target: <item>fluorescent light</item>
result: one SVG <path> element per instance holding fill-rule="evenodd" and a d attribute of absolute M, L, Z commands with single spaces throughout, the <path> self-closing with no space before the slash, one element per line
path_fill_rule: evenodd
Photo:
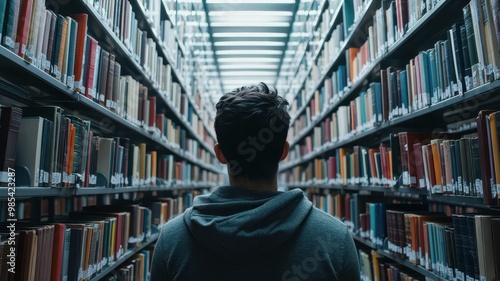
<path fill-rule="evenodd" d="M 287 33 L 264 32 L 224 32 L 222 33 L 213 33 L 213 37 L 215 38 L 236 37 L 250 37 L 254 38 L 263 37 L 278 37 L 283 38 L 287 37 Z"/>
<path fill-rule="evenodd" d="M 212 22 L 211 25 L 213 27 L 289 27 L 291 23 L 287 22 L 257 22 L 251 21 L 247 22 L 229 21 L 225 21 L 223 22 Z"/>
<path fill-rule="evenodd" d="M 281 55 L 283 51 L 273 50 L 224 50 L 220 51 L 216 51 L 216 55 Z"/>
<path fill-rule="evenodd" d="M 226 63 L 224 62 L 230 63 L 235 62 L 240 63 L 245 63 L 249 62 L 251 63 L 270 62 L 280 62 L 280 59 L 278 58 L 257 58 L 239 57 L 235 57 L 231 58 L 218 58 L 218 62 L 221 63 Z"/>
<path fill-rule="evenodd" d="M 244 77 L 253 76 L 264 76 L 268 78 L 271 76 L 276 76 L 276 72 L 270 71 L 222 71 L 220 74 L 220 75 L 225 77 L 230 76 L 240 76 Z"/>
<path fill-rule="evenodd" d="M 279 65 L 275 64 L 236 64 L 234 65 L 219 65 L 219 69 L 223 70 L 240 69 L 277 69 Z"/>
<path fill-rule="evenodd" d="M 247 16 L 251 17 L 256 16 L 291 16 L 294 14 L 290 11 L 210 11 L 208 16 L 240 16 L 244 17 Z"/>
<path fill-rule="evenodd" d="M 264 16 L 244 15 L 236 16 L 232 15 L 229 15 L 225 16 L 211 16 L 210 19 L 211 22 L 216 24 L 222 22 L 239 22 L 237 23 L 244 22 L 258 23 L 261 22 L 271 22 L 275 23 L 280 22 L 281 24 L 279 25 L 284 25 L 285 23 L 289 25 L 290 20 L 291 22 L 291 17 Z"/>
<path fill-rule="evenodd" d="M 284 46 L 285 44 L 284 42 L 270 41 L 222 41 L 220 42 L 214 42 L 214 46 Z"/>

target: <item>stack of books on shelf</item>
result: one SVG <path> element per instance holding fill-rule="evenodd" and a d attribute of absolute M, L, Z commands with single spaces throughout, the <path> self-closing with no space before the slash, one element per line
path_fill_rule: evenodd
<path fill-rule="evenodd" d="M 2 134 L 5 144 L 2 148 L 1 162 L 4 174 L 11 168 L 22 167 L 27 173 L 24 180 L 18 179 L 17 186 L 50 187 L 81 187 L 104 186 L 109 187 L 188 184 L 198 182 L 207 182 L 214 179 L 215 174 L 189 162 L 176 158 L 172 155 L 163 155 L 154 150 L 148 150 L 146 143 L 133 143 L 129 138 L 96 136 L 91 128 L 91 122 L 65 112 L 60 108 L 53 105 L 43 107 L 1 107 Z M 168 126 L 159 128 L 160 131 L 166 130 L 168 134 L 163 136 L 194 157 L 207 161 L 215 161 L 214 157 L 199 147 L 197 142 L 187 138 L 184 130 L 175 130 L 169 118 Z M 156 125 L 164 124 L 163 118 L 159 118 L 162 122 Z"/>
<path fill-rule="evenodd" d="M 89 205 L 82 207 L 76 212 L 72 210 L 67 218 L 52 222 L 34 223 L 18 219 L 16 226 L 15 239 L 17 264 L 15 273 L 9 272 L 5 266 L 0 268 L 0 275 L 4 281 L 13 278 L 27 280 L 89 280 L 101 274 L 108 268 L 114 268 L 118 265 L 124 268 L 116 270 L 114 274 L 132 274 L 136 279 L 131 280 L 147 280 L 148 265 L 152 257 L 152 248 L 143 251 L 144 246 L 152 243 L 158 238 L 159 230 L 166 222 L 182 212 L 191 205 L 194 193 L 176 198 L 160 198 L 153 200 L 146 200 L 136 204 L 115 202 L 111 205 Z M 8 241 L 9 233 L 0 233 L 0 252 L 6 257 L 12 245 Z"/>
<path fill-rule="evenodd" d="M 360 262 L 362 274 L 370 280 L 383 273 L 377 269 L 376 257 L 404 268 L 409 268 L 412 272 L 416 270 L 426 276 L 433 275 L 436 279 L 453 280 L 460 280 L 475 279 L 492 280 L 500 271 L 499 258 L 496 250 L 500 245 L 500 241 L 495 237 L 496 230 L 500 225 L 500 217 L 493 215 L 481 214 L 481 212 L 448 214 L 441 212 L 427 211 L 427 206 L 421 202 L 415 202 L 410 204 L 374 202 L 369 198 L 363 199 L 357 194 L 333 194 L 315 189 L 309 189 L 308 194 L 315 206 L 344 221 L 353 234 L 357 241 L 361 241 L 360 250 Z M 366 245 L 370 248 L 373 253 L 372 260 L 365 256 Z M 372 270 L 364 271 L 368 267 Z M 382 197 L 382 201 L 388 201 Z"/>

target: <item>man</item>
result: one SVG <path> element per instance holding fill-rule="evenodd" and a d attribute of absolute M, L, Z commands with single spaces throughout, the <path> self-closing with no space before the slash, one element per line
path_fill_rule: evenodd
<path fill-rule="evenodd" d="M 151 277 L 152 281 L 169 280 L 281 280 L 285 281 L 316 280 L 335 280 L 358 281 L 360 277 L 357 255 L 352 238 L 345 225 L 337 219 L 315 208 L 299 189 L 286 192 L 277 192 L 277 179 L 278 163 L 287 157 L 289 145 L 286 141 L 290 120 L 287 110 L 288 102 L 263 83 L 255 86 L 242 87 L 224 95 L 216 106 L 215 130 L 218 142 L 214 148 L 218 160 L 227 166 L 231 186 L 219 187 L 210 194 L 196 197 L 192 208 L 187 209 L 184 214 L 167 223 L 164 227 L 157 243 L 153 256 Z"/>

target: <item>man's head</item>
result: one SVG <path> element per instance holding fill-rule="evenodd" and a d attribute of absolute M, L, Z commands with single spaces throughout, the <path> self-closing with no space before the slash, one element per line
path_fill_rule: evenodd
<path fill-rule="evenodd" d="M 259 85 L 245 86 L 234 90 L 222 96 L 216 106 L 215 130 L 217 135 L 218 144 L 214 147 L 217 157 L 221 163 L 228 165 L 228 172 L 231 177 L 255 181 L 264 181 L 271 180 L 276 176 L 279 162 L 286 158 L 289 146 L 286 140 L 290 122 L 290 117 L 287 111 L 288 103 L 284 98 L 278 96 L 277 91 L 270 90 L 266 84 L 260 83 Z"/>

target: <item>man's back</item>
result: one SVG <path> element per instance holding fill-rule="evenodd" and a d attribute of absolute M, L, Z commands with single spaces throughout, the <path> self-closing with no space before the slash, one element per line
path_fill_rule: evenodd
<path fill-rule="evenodd" d="M 220 187 L 210 195 L 196 197 L 194 206 L 165 226 L 155 249 L 152 270 L 152 280 L 295 280 L 344 280 L 355 281 L 360 279 L 357 257 L 352 238 L 343 223 L 327 214 L 313 207 L 300 190 L 285 192 L 262 192 L 249 190 L 241 187 Z"/>

